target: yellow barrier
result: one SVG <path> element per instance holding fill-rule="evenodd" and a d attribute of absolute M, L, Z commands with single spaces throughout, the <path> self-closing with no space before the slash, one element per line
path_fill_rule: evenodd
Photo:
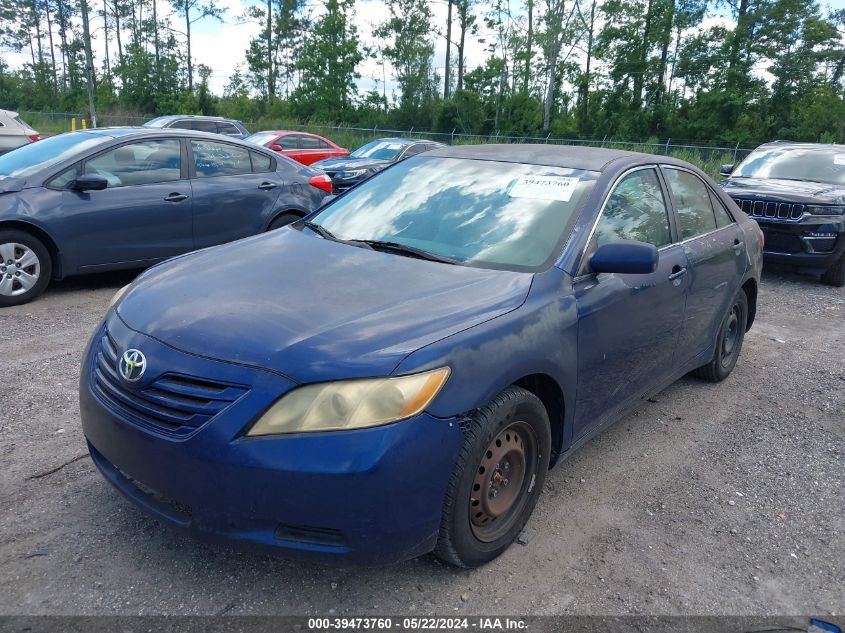
<path fill-rule="evenodd" d="M 76 117 L 72 117 L 71 122 L 71 131 L 75 131 L 77 128 Z"/>
<path fill-rule="evenodd" d="M 81 119 L 81 125 L 82 129 L 87 129 L 87 122 L 85 118 Z"/>

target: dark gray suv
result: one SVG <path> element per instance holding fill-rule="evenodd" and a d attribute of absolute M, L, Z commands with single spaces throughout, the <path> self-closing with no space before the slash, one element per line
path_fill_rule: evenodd
<path fill-rule="evenodd" d="M 250 133 L 240 121 L 221 117 L 193 115 L 168 115 L 155 118 L 145 123 L 144 127 L 165 128 L 175 128 L 193 130 L 220 134 L 236 138 L 245 138 Z"/>
<path fill-rule="evenodd" d="M 765 235 L 764 258 L 769 262 L 788 265 L 807 272 L 821 273 L 822 282 L 837 287 L 845 286 L 845 145 L 802 143 L 777 141 L 759 146 L 739 166 L 723 165 L 720 172 L 726 179 L 720 185 L 742 210 L 758 222 Z"/>

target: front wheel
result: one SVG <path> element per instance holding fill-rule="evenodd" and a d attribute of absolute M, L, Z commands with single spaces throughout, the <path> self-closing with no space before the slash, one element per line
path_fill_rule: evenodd
<path fill-rule="evenodd" d="M 52 264 L 49 253 L 46 248 L 39 240 L 28 233 L 16 230 L 0 230 L 0 307 L 20 305 L 31 301 L 43 293 L 49 283 L 52 270 Z"/>
<path fill-rule="evenodd" d="M 744 290 L 740 290 L 735 297 L 724 319 L 720 328 L 713 357 L 709 363 L 695 370 L 694 374 L 699 377 L 710 382 L 719 382 L 728 377 L 736 365 L 742 346 L 747 325 L 748 313 L 748 301 Z"/>
<path fill-rule="evenodd" d="M 841 287 L 845 286 L 845 253 L 843 253 L 835 263 L 822 274 L 821 281 L 825 284 L 836 287 Z"/>
<path fill-rule="evenodd" d="M 442 560 L 456 566 L 469 568 L 479 566 L 499 556 L 515 539 L 530 517 L 542 490 L 550 458 L 551 436 L 548 415 L 540 399 L 523 388 L 512 386 L 500 393 L 492 402 L 476 411 L 465 430 L 465 440 L 448 485 L 438 539 L 434 552 Z"/>

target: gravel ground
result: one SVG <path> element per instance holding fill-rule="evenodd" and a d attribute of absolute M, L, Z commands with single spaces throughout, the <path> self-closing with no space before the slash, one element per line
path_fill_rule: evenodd
<path fill-rule="evenodd" d="M 78 411 L 77 380 L 81 352 L 114 291 L 132 278 L 125 274 L 74 279 L 54 286 L 35 304 L 0 311 L 0 358 L 5 359 L 0 387 L 0 614 L 391 614 L 439 615 L 480 613 L 551 614 L 844 614 L 845 601 L 845 290 L 823 286 L 807 277 L 767 271 L 761 291 L 757 322 L 748 335 L 738 367 L 727 381 L 716 386 L 686 377 L 597 437 L 552 472 L 529 527 L 528 544 L 512 546 L 501 558 L 477 571 L 457 571 L 428 556 L 383 570 L 325 567 L 202 544 L 151 519 L 129 504 L 100 477 L 85 452 Z"/>

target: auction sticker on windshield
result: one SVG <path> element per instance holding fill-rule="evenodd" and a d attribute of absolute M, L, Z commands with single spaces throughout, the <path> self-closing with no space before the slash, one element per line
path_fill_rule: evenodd
<path fill-rule="evenodd" d="M 526 198 L 569 202 L 579 179 L 576 177 L 553 176 L 520 176 L 510 188 L 509 196 L 513 198 Z"/>

